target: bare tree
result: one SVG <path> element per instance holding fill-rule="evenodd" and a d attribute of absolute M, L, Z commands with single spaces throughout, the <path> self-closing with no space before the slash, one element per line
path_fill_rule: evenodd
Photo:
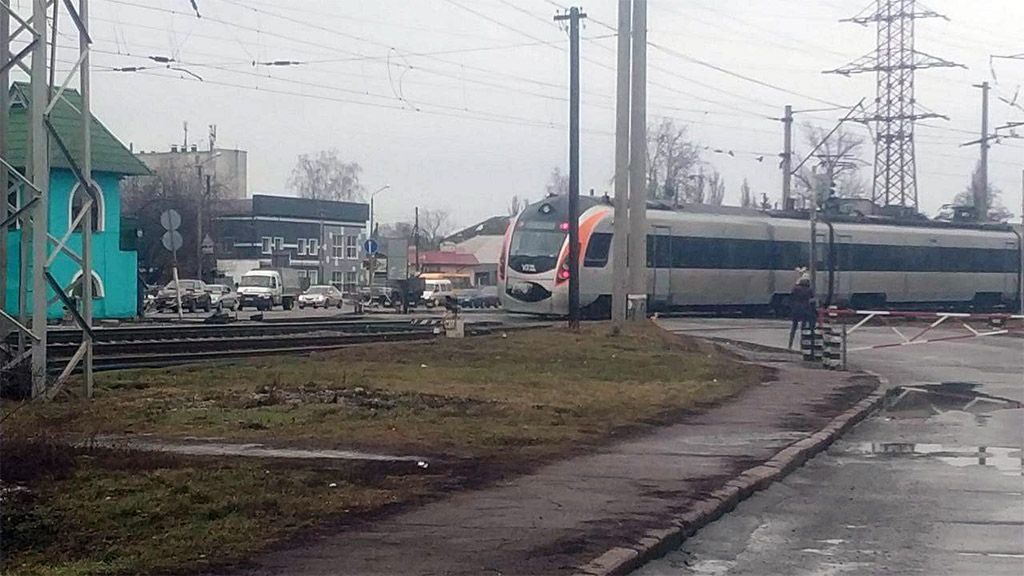
<path fill-rule="evenodd" d="M 803 127 L 803 139 L 810 150 L 822 143 L 813 155 L 795 175 L 797 186 L 797 194 L 809 198 L 816 195 L 820 199 L 827 197 L 831 183 L 835 183 L 837 196 L 848 198 L 863 197 L 868 189 L 859 174 L 860 167 L 865 164 L 861 158 L 865 141 L 863 137 L 841 127 L 829 137 L 826 129 L 806 124 Z"/>
<path fill-rule="evenodd" d="M 554 167 L 551 172 L 547 183 L 545 187 L 545 192 L 547 196 L 558 195 L 567 195 L 569 191 L 569 180 L 568 175 L 563 173 L 559 167 Z"/>
<path fill-rule="evenodd" d="M 411 241 L 415 232 L 413 223 L 407 222 L 397 222 L 389 224 L 380 224 L 378 227 L 378 236 L 382 238 L 405 238 Z"/>
<path fill-rule="evenodd" d="M 160 223 L 160 215 L 164 210 L 175 209 L 182 217 L 183 221 L 179 230 L 183 238 L 183 247 L 177 252 L 179 267 L 184 271 L 195 270 L 197 266 L 198 219 L 203 218 L 202 230 L 212 231 L 212 206 L 222 197 L 225 187 L 213 179 L 208 191 L 205 179 L 198 167 L 195 156 L 170 157 L 166 162 L 151 168 L 151 175 L 127 178 L 121 184 L 121 209 L 123 214 L 135 218 L 142 235 L 139 239 L 137 249 L 140 266 L 160 270 L 154 276 L 153 281 L 165 280 L 170 272 L 172 254 L 163 247 L 161 240 L 164 230 Z M 76 203 L 81 199 L 76 195 Z"/>
<path fill-rule="evenodd" d="M 715 169 L 707 179 L 707 188 L 703 198 L 703 203 L 716 206 L 722 205 L 725 194 L 725 178 Z"/>
<path fill-rule="evenodd" d="M 344 201 L 362 201 L 366 191 L 359 181 L 362 168 L 357 162 L 345 162 L 339 158 L 337 150 L 332 149 L 320 152 L 315 156 L 304 154 L 299 156 L 290 178 L 290 186 L 301 198 Z"/>
<path fill-rule="evenodd" d="M 692 171 L 700 162 L 698 147 L 688 139 L 686 127 L 678 127 L 671 119 L 664 119 L 659 125 L 648 127 L 647 160 L 647 182 L 648 194 L 651 199 L 692 202 L 695 198 L 687 197 L 687 190 L 692 195 L 696 190 L 687 184 Z"/>
<path fill-rule="evenodd" d="M 447 210 L 441 209 L 424 209 L 420 211 L 420 236 L 425 246 L 433 248 L 438 248 L 445 235 L 450 231 L 452 226 L 451 215 Z"/>
<path fill-rule="evenodd" d="M 754 203 L 753 195 L 748 181 L 745 177 L 740 188 L 741 194 L 740 205 L 744 208 L 752 208 Z"/>
<path fill-rule="evenodd" d="M 966 188 L 955 196 L 952 203 L 953 206 L 974 206 L 977 195 L 985 186 L 981 173 L 979 160 L 972 173 L 970 182 Z M 1005 222 L 1014 216 L 1001 202 L 1002 191 L 994 186 L 989 182 L 987 187 L 988 209 L 987 220 L 995 222 Z M 941 219 L 949 219 L 952 215 L 951 211 L 944 208 L 936 218 Z"/>

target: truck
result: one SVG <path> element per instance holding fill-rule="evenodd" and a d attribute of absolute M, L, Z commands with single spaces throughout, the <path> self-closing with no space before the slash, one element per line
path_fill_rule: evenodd
<path fill-rule="evenodd" d="M 252 307 L 258 310 L 270 310 L 279 305 L 285 310 L 291 310 L 295 305 L 302 288 L 297 271 L 289 268 L 262 268 L 250 271 L 242 276 L 237 292 L 238 296 L 238 310 L 248 307 Z"/>

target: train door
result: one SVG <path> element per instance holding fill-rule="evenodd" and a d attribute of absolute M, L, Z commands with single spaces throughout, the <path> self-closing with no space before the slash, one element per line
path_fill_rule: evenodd
<path fill-rule="evenodd" d="M 853 239 L 851 234 L 845 234 L 836 230 L 830 243 L 829 260 L 829 271 L 832 276 L 830 305 L 841 305 L 849 303 L 850 296 L 853 292 L 853 282 L 854 276 L 851 272 L 851 259 L 850 248 Z"/>
<path fill-rule="evenodd" d="M 672 245 L 670 227 L 653 226 L 649 237 L 648 256 L 648 262 L 652 275 L 652 307 L 656 309 L 669 307 L 672 303 L 672 283 L 671 279 L 672 263 Z"/>

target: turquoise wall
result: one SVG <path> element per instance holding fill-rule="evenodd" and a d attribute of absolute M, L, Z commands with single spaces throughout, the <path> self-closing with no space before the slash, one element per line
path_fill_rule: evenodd
<path fill-rule="evenodd" d="M 94 318 L 128 318 L 136 316 L 137 273 L 137 253 L 119 250 L 121 209 L 119 192 L 120 174 L 94 172 L 93 176 L 103 192 L 105 230 L 93 233 L 93 268 L 102 285 L 104 297 L 94 299 Z M 69 170 L 53 170 L 51 174 L 50 191 L 49 231 L 58 240 L 66 234 L 70 220 L 70 193 L 77 180 Z M 8 284 L 4 310 L 15 316 L 19 315 L 17 298 L 20 260 L 20 231 L 9 231 Z M 51 266 L 51 273 L 62 286 L 67 286 L 81 269 L 67 254 L 61 253 Z M 81 255 L 81 234 L 75 232 L 67 244 L 77 254 Z M 60 318 L 63 314 L 62 303 L 58 301 L 50 305 L 48 313 L 49 318 Z M 29 286 L 29 312 L 31 312 L 31 282 Z M 53 291 L 48 291 L 48 298 L 54 298 Z M 29 267 L 31 279 L 31 261 Z"/>

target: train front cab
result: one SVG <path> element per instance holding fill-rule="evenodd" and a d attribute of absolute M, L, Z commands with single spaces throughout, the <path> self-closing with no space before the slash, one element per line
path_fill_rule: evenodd
<path fill-rule="evenodd" d="M 508 312 L 558 316 L 565 316 L 568 311 L 568 284 L 569 274 L 568 251 L 568 199 L 564 196 L 555 196 L 528 207 L 511 223 L 507 233 L 499 269 L 503 271 L 500 279 L 503 305 Z M 585 254 L 594 230 L 611 209 L 592 198 L 580 197 L 580 232 L 581 254 Z M 581 286 L 588 286 L 585 262 L 581 262 Z M 584 294 L 580 303 L 585 306 L 589 303 Z"/>

